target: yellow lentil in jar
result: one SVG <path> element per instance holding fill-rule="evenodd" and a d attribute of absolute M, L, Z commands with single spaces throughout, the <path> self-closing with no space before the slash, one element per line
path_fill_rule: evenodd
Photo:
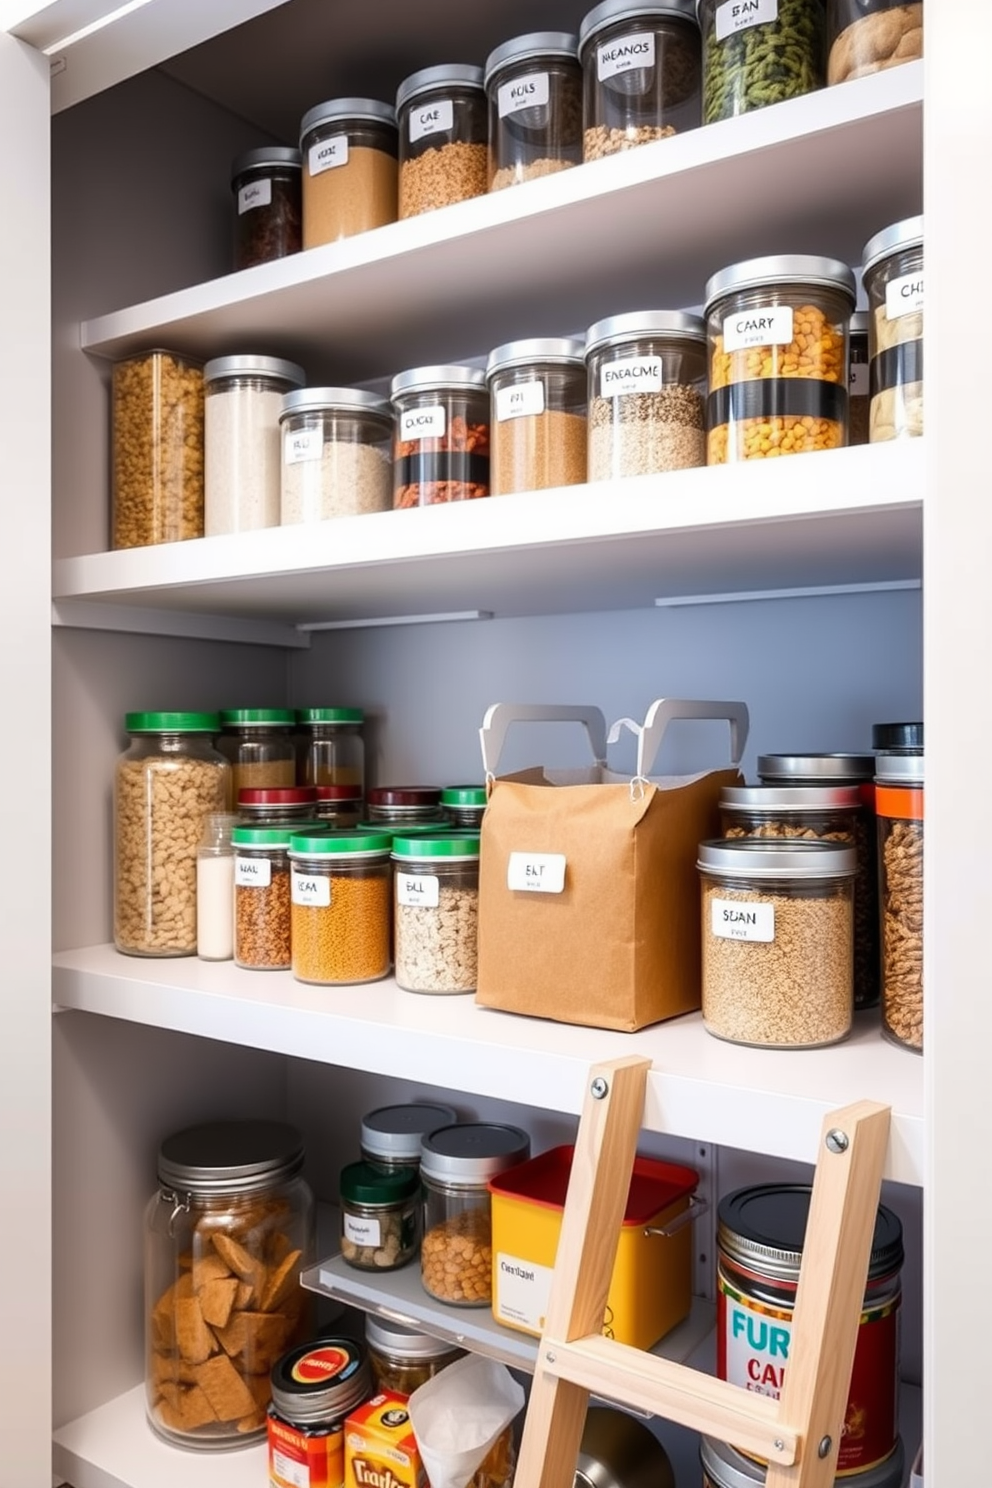
<path fill-rule="evenodd" d="M 390 837 L 351 838 L 354 842 L 383 843 L 384 847 L 367 849 L 358 861 L 335 854 L 333 862 L 311 852 L 318 839 L 295 837 L 290 855 L 293 862 L 291 921 L 292 971 L 297 980 L 319 984 L 344 984 L 371 981 L 387 976 L 390 966 L 392 879 L 388 853 Z M 301 842 L 308 844 L 305 855 L 299 850 Z"/>

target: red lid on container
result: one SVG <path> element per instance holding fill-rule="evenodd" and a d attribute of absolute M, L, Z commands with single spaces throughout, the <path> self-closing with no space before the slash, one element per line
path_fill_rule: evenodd
<path fill-rule="evenodd" d="M 420 806 L 441 805 L 441 787 L 407 786 L 398 787 L 379 787 L 371 789 L 367 792 L 367 801 L 369 805 L 380 806 Z"/>
<path fill-rule="evenodd" d="M 362 789 L 357 786 L 348 784 L 346 785 L 319 785 L 314 788 L 317 801 L 353 801 L 360 802 L 362 798 Z"/>
<path fill-rule="evenodd" d="M 241 788 L 238 793 L 238 805 L 287 805 L 312 803 L 318 799 L 316 787 L 270 787 L 268 788 Z"/>
<path fill-rule="evenodd" d="M 634 1161 L 623 1221 L 624 1225 L 642 1226 L 678 1201 L 692 1195 L 699 1183 L 699 1174 L 689 1167 L 639 1156 Z M 523 1199 L 543 1207 L 561 1209 L 564 1205 L 574 1149 L 573 1145 L 563 1145 L 549 1150 L 489 1180 L 488 1187 L 491 1193 Z"/>

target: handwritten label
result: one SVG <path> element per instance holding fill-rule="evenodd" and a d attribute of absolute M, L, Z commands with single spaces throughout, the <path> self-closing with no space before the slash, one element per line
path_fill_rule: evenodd
<path fill-rule="evenodd" d="M 453 129 L 453 103 L 450 99 L 431 103 L 419 108 L 412 108 L 409 117 L 409 136 L 411 144 L 434 133 L 449 132 Z"/>
<path fill-rule="evenodd" d="M 358 1247 L 380 1248 L 381 1244 L 381 1224 L 377 1217 L 360 1217 L 344 1210 L 343 1215 L 343 1233 L 345 1238 Z"/>
<path fill-rule="evenodd" d="M 632 393 L 658 393 L 663 389 L 662 362 L 659 356 L 625 358 L 603 364 L 600 371 L 600 397 L 617 397 Z"/>
<path fill-rule="evenodd" d="M 241 887 L 251 887 L 266 888 L 271 885 L 271 862 L 265 858 L 243 857 L 235 856 L 235 884 Z"/>
<path fill-rule="evenodd" d="M 291 897 L 294 904 L 305 907 L 329 907 L 331 903 L 331 883 L 329 877 L 302 873 L 294 869 L 291 876 Z"/>
<path fill-rule="evenodd" d="M 789 306 L 757 308 L 727 316 L 723 323 L 724 350 L 729 353 L 752 347 L 772 345 L 789 345 L 793 339 L 793 309 Z"/>
<path fill-rule="evenodd" d="M 402 442 L 414 442 L 426 439 L 443 439 L 446 434 L 446 410 L 444 405 L 439 405 L 411 409 L 401 413 L 399 423 L 400 432 L 399 437 Z"/>
<path fill-rule="evenodd" d="M 507 875 L 507 887 L 511 890 L 558 894 L 564 892 L 566 859 L 564 854 L 531 854 L 513 851 L 509 856 Z"/>
<path fill-rule="evenodd" d="M 439 881 L 436 876 L 425 874 L 410 874 L 396 871 L 396 885 L 397 903 L 402 906 L 436 909 L 439 905 Z"/>
<path fill-rule="evenodd" d="M 754 942 L 772 942 L 775 938 L 775 906 L 772 902 L 730 901 L 714 898 L 711 902 L 711 930 L 715 937 Z"/>
<path fill-rule="evenodd" d="M 920 270 L 913 273 L 904 275 L 892 280 L 886 286 L 885 299 L 886 320 L 894 320 L 906 315 L 922 311 L 924 306 L 924 272 Z"/>
<path fill-rule="evenodd" d="M 255 208 L 271 205 L 272 196 L 272 184 L 271 179 L 266 178 L 249 183 L 239 189 L 238 196 L 238 214 L 241 215 Z"/>
<path fill-rule="evenodd" d="M 778 20 L 778 0 L 728 0 L 717 8 L 715 16 L 715 39 L 720 42 L 741 31 L 757 25 L 770 24 Z"/>
<path fill-rule="evenodd" d="M 602 82 L 618 74 L 637 69 L 653 68 L 655 64 L 655 36 L 653 32 L 643 34 L 635 34 L 616 39 L 599 47 L 597 55 L 597 79 Z"/>
<path fill-rule="evenodd" d="M 542 415 L 545 410 L 544 383 L 539 381 L 531 381 L 497 389 L 495 396 L 495 406 L 497 422 L 502 422 L 526 415 Z"/>
<path fill-rule="evenodd" d="M 537 73 L 510 81 L 500 86 L 497 93 L 498 115 L 502 118 L 529 108 L 546 106 L 549 101 L 549 73 Z"/>
<path fill-rule="evenodd" d="M 314 176 L 327 170 L 347 165 L 349 153 L 348 138 L 346 133 L 329 137 L 311 146 L 308 152 L 309 175 Z"/>
<path fill-rule="evenodd" d="M 284 457 L 286 465 L 321 460 L 323 445 L 323 434 L 318 428 L 311 430 L 287 431 L 284 437 Z"/>

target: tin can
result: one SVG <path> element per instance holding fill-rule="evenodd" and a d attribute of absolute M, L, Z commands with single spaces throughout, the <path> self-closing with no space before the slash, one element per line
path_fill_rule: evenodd
<path fill-rule="evenodd" d="M 286 1354 L 276 1362 L 271 1373 L 271 1401 L 267 1420 L 269 1488 L 295 1488 L 304 1483 L 320 1484 L 322 1488 L 344 1488 L 345 1421 L 350 1411 L 372 1396 L 372 1378 L 367 1352 L 361 1341 L 340 1337 L 319 1338 Z"/>
<path fill-rule="evenodd" d="M 702 1488 L 762 1488 L 766 1480 L 766 1470 L 764 1466 L 747 1457 L 728 1444 L 703 1436 L 700 1446 L 700 1460 L 703 1472 Z M 891 1456 L 883 1463 L 865 1472 L 834 1479 L 835 1483 L 843 1481 L 850 1488 L 902 1488 L 905 1468 L 905 1454 L 901 1440 Z"/>

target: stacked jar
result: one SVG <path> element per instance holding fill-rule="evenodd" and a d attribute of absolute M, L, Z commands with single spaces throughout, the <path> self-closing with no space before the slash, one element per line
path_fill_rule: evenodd
<path fill-rule="evenodd" d="M 817 90 L 825 84 L 825 19 L 822 0 L 774 0 L 770 3 L 739 4 L 736 0 L 697 0 L 697 11 L 703 39 L 703 119 L 706 124 L 730 118 Z"/>
<path fill-rule="evenodd" d="M 589 161 L 692 129 L 700 125 L 702 96 L 701 45 L 694 0 L 661 0 L 657 3 L 639 3 L 635 0 L 603 0 L 583 18 L 579 33 L 579 55 L 584 77 L 584 122 L 583 159 Z"/>
<path fill-rule="evenodd" d="M 280 410 L 281 454 L 280 520 L 283 525 L 315 522 L 337 517 L 389 510 L 392 498 L 392 414 L 388 400 L 361 389 L 318 387 L 298 390 L 283 397 Z"/>
<path fill-rule="evenodd" d="M 479 838 L 478 836 L 394 837 L 392 847 L 395 886 L 394 941 L 396 984 L 407 991 L 426 993 L 467 993 L 475 991 L 477 983 L 479 884 Z"/>
<path fill-rule="evenodd" d="M 457 1124 L 457 1113 L 449 1106 L 428 1102 L 411 1103 L 377 1108 L 367 1113 L 362 1119 L 360 1137 L 361 1156 L 366 1163 L 387 1172 L 398 1170 L 419 1173 L 422 1140 L 432 1132 L 442 1127 Z"/>
<path fill-rule="evenodd" d="M 242 789 L 294 787 L 296 775 L 295 751 L 291 734 L 297 718 L 293 709 L 242 708 L 220 711 L 221 731 L 217 747 L 231 764 L 233 797 L 236 802 Z"/>
<path fill-rule="evenodd" d="M 425 1195 L 424 1234 L 421 1249 L 421 1278 L 426 1291 L 437 1300 L 460 1306 L 490 1306 L 492 1298 L 492 1223 L 488 1180 L 528 1159 L 531 1145 L 527 1133 L 515 1127 L 484 1123 L 464 1123 L 438 1129 L 422 1140 L 421 1171 Z"/>
<path fill-rule="evenodd" d="M 316 792 L 313 814 L 313 819 L 330 829 L 339 830 L 350 830 L 360 823 L 364 801 L 359 788 L 352 785 L 322 785 L 314 788 Z"/>
<path fill-rule="evenodd" d="M 367 1314 L 365 1322 L 365 1338 L 376 1389 L 393 1391 L 408 1396 L 451 1363 L 464 1356 L 464 1351 L 428 1334 L 418 1333 L 389 1319 Z"/>
<path fill-rule="evenodd" d="M 234 958 L 237 965 L 246 969 L 271 970 L 289 969 L 291 965 L 291 924 L 289 848 L 291 834 L 287 828 L 238 826 L 231 832 L 234 851 Z"/>
<path fill-rule="evenodd" d="M 396 510 L 486 497 L 490 494 L 489 427 L 489 403 L 483 370 L 466 366 L 446 365 L 409 369 L 392 378 L 391 399 L 396 416 L 393 470 L 393 505 Z"/>
<path fill-rule="evenodd" d="M 204 424 L 205 452 L 205 492 L 204 515 L 205 535 L 211 536 L 277 526 L 280 520 L 280 494 L 281 472 L 279 420 L 284 395 L 305 382 L 305 371 L 294 363 L 266 356 L 240 355 L 213 359 L 204 366 L 205 401 Z"/>
<path fill-rule="evenodd" d="M 392 918 L 390 852 L 392 839 L 388 834 L 356 833 L 293 834 L 288 848 L 291 867 L 291 944 L 293 976 L 299 981 L 323 985 L 341 985 L 379 980 L 387 975 L 390 967 Z"/>
<path fill-rule="evenodd" d="M 316 791 L 311 787 L 294 787 L 268 787 L 244 788 L 238 792 L 237 809 L 241 823 L 245 826 L 298 828 L 312 821 L 315 815 Z"/>
<path fill-rule="evenodd" d="M 923 54 L 923 0 L 834 0 L 827 0 L 827 82 L 831 85 L 869 75 L 921 58 Z"/>
<path fill-rule="evenodd" d="M 862 278 L 869 302 L 870 408 L 870 443 L 923 435 L 923 380 L 924 310 L 923 217 L 919 216 L 892 225 L 871 238 L 865 246 Z"/>
<path fill-rule="evenodd" d="M 372 788 L 367 792 L 368 812 L 368 824 L 374 830 L 401 833 L 410 829 L 432 832 L 444 823 L 440 788 L 431 786 L 382 786 Z"/>
<path fill-rule="evenodd" d="M 489 54 L 485 68 L 485 84 L 489 105 L 489 191 L 494 191 L 559 172 L 583 161 L 582 71 L 578 60 L 578 37 L 567 33 L 550 31 L 526 34 L 504 42 Z"/>
<path fill-rule="evenodd" d="M 923 1050 L 923 862 L 924 840 L 924 753 L 888 753 L 877 755 L 875 782 L 878 837 L 881 958 L 881 1003 L 883 1031 L 896 1043 L 917 1052 Z"/>
<path fill-rule="evenodd" d="M 397 211 L 397 164 L 398 144 L 395 108 L 378 100 L 352 97 L 328 101 L 307 111 L 300 124 L 300 145 L 303 161 L 303 245 L 305 249 L 329 243 L 396 221 Z"/>
<path fill-rule="evenodd" d="M 447 823 L 464 832 L 480 832 L 487 803 L 487 791 L 484 785 L 479 786 L 454 786 L 441 789 L 441 803 Z"/>
<path fill-rule="evenodd" d="M 304 777 L 309 786 L 348 786 L 364 797 L 365 779 L 364 713 L 360 709 L 339 707 L 311 707 L 297 710 L 297 722 L 303 733 Z"/>
<path fill-rule="evenodd" d="M 490 423 L 492 448 L 491 494 L 495 496 L 583 483 L 586 478 L 586 384 L 583 342 L 566 338 L 538 338 L 513 342 L 493 349 L 488 359 L 486 377 L 490 394 Z"/>
<path fill-rule="evenodd" d="M 396 107 L 399 132 L 399 216 L 401 220 L 450 204 L 485 194 L 488 188 L 488 116 L 482 68 L 468 65 L 445 64 L 422 69 L 403 80 L 397 92 Z"/>
<path fill-rule="evenodd" d="M 192 539 L 204 536 L 204 388 L 202 363 L 183 354 L 157 349 L 128 358 L 114 366 L 112 376 L 112 548 L 120 549 Z"/>

